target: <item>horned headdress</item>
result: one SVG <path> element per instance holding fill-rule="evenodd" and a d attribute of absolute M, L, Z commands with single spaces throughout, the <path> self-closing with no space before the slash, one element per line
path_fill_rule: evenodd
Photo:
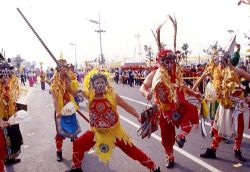
<path fill-rule="evenodd" d="M 177 54 L 180 52 L 176 51 L 176 46 L 177 28 L 177 23 L 176 19 L 169 15 L 168 15 L 166 20 L 161 24 L 159 26 L 156 31 L 156 35 L 152 30 L 152 32 L 156 41 L 158 47 L 158 51 L 156 59 L 157 62 L 161 63 L 162 59 L 166 59 L 167 58 L 169 60 L 177 60 Z M 160 36 L 161 30 L 162 28 L 167 21 L 168 21 L 170 20 L 173 25 L 174 29 L 173 48 L 173 50 L 169 49 L 165 49 L 162 42 L 161 41 L 161 34 Z"/>

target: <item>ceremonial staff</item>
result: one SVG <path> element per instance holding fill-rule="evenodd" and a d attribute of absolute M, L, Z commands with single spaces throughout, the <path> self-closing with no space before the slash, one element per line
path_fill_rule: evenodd
<path fill-rule="evenodd" d="M 44 42 L 38 34 L 30 23 L 19 8 L 17 8 L 17 10 L 22 17 L 25 21 L 36 36 L 40 42 L 47 51 L 52 58 L 60 69 L 61 66 L 60 63 L 58 61 L 52 53 Z M 78 110 L 77 109 L 78 115 L 79 113 L 81 117 L 89 123 L 89 120 Z M 71 80 L 71 79 L 67 74 L 67 78 L 69 79 L 70 82 Z"/>
<path fill-rule="evenodd" d="M 52 58 L 60 68 L 60 65 L 58 61 L 52 53 L 44 42 L 38 34 L 33 27 L 29 22 L 25 16 L 24 15 L 18 7 L 17 10 L 28 25 L 33 32 L 44 47 L 50 55 Z"/>

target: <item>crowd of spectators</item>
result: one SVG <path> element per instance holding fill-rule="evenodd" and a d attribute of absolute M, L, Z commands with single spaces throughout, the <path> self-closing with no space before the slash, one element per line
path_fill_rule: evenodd
<path fill-rule="evenodd" d="M 131 87 L 136 86 L 140 86 L 143 82 L 145 78 L 150 72 L 150 71 L 155 69 L 146 68 L 144 69 L 127 69 L 125 70 L 121 68 L 116 68 L 110 72 L 114 74 L 114 80 L 116 84 L 119 84 L 128 85 Z M 191 87 L 193 86 L 194 78 L 199 77 L 203 72 L 206 65 L 206 64 L 201 65 L 201 64 L 196 65 L 192 64 L 193 65 L 183 65 L 183 76 L 185 80 L 186 84 L 187 84 Z"/>

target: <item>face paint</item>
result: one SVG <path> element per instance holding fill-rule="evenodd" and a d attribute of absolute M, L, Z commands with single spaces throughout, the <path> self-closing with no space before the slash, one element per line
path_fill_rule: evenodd
<path fill-rule="evenodd" d="M 217 55 L 219 56 L 215 56 L 214 59 L 214 63 L 216 66 L 220 66 L 221 68 L 225 68 L 228 64 L 228 60 L 226 56 L 222 55 Z"/>
<path fill-rule="evenodd" d="M 170 70 L 174 67 L 175 63 L 175 59 L 170 58 L 172 59 L 168 59 L 168 57 L 164 57 L 160 59 L 160 64 L 163 65 L 165 69 Z"/>
<path fill-rule="evenodd" d="M 67 69 L 64 67 L 60 67 L 59 73 L 60 77 L 66 77 L 67 73 Z"/>
<path fill-rule="evenodd" d="M 93 87 L 95 91 L 97 94 L 101 94 L 105 93 L 106 89 L 107 83 L 105 79 L 101 77 L 97 78 L 93 81 L 92 85 L 93 83 Z"/>

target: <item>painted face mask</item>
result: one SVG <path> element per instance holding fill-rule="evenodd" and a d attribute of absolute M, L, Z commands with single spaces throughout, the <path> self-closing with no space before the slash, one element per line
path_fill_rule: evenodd
<path fill-rule="evenodd" d="M 171 50 L 165 49 L 167 50 L 163 49 L 159 51 L 157 55 L 157 59 L 156 59 L 160 65 L 164 66 L 165 69 L 170 70 L 175 66 L 176 62 L 176 56 Z"/>
<path fill-rule="evenodd" d="M 65 77 L 67 75 L 67 71 L 68 72 L 66 67 L 60 67 L 59 73 L 61 77 Z"/>
<path fill-rule="evenodd" d="M 214 57 L 214 64 L 222 67 L 223 68 L 227 66 L 228 64 L 228 59 L 230 59 L 230 57 L 229 53 L 225 52 L 222 52 L 220 53 Z"/>
<path fill-rule="evenodd" d="M 165 69 L 170 70 L 175 66 L 175 59 L 170 58 L 166 57 L 164 57 L 160 59 L 160 64 L 164 66 Z"/>
<path fill-rule="evenodd" d="M 100 73 L 98 74 L 97 74 L 92 77 L 91 78 L 91 82 L 92 86 L 97 94 L 101 94 L 105 93 L 107 84 L 107 80 L 106 76 Z"/>

